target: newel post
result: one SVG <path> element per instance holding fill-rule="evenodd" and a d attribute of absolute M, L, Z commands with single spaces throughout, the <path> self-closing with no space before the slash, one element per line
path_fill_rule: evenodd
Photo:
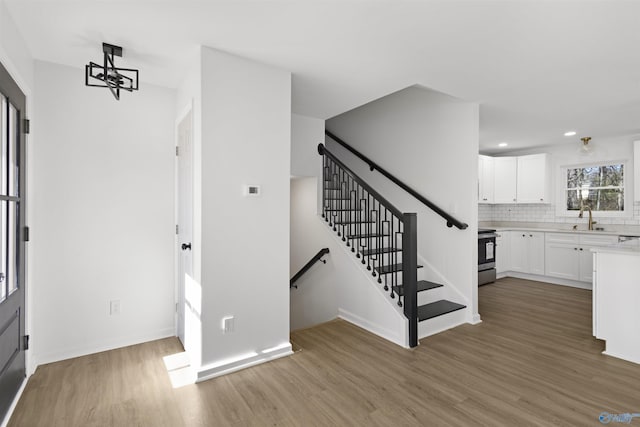
<path fill-rule="evenodd" d="M 404 313 L 408 320 L 409 324 L 409 347 L 416 347 L 418 344 L 418 316 L 417 293 L 417 217 L 416 213 L 403 213 L 403 219 L 404 227 L 402 241 L 402 263 L 403 267 L 402 280 L 404 291 Z"/>

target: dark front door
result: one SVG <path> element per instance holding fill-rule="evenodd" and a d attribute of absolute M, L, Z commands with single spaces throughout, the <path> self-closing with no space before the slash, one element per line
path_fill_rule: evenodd
<path fill-rule="evenodd" d="M 26 157 L 24 132 L 25 96 L 1 63 L 0 66 L 0 196 L 0 420 L 5 416 L 26 375 L 24 330 L 25 326 L 25 247 L 23 234 L 26 209 L 25 161 Z"/>

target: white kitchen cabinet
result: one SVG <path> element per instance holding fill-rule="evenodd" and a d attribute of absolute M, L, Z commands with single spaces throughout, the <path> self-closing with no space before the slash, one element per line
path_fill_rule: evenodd
<path fill-rule="evenodd" d="M 545 244 L 545 275 L 565 279 L 586 282 L 592 282 L 592 276 L 593 262 L 591 248 L 606 246 L 616 243 L 618 236 L 571 233 L 546 233 Z"/>
<path fill-rule="evenodd" d="M 478 174 L 479 174 L 478 183 L 478 199 L 479 203 L 494 203 L 494 158 L 489 156 L 479 155 Z"/>
<path fill-rule="evenodd" d="M 548 155 L 545 153 L 517 157 L 517 183 L 516 198 L 518 203 L 550 203 L 550 182 L 548 162 Z"/>
<path fill-rule="evenodd" d="M 530 204 L 537 203 L 550 203 L 550 178 L 549 155 L 545 153 L 513 157 L 494 157 L 479 155 L 478 172 L 478 197 L 479 203 L 492 203 L 501 204 L 524 203 Z"/>
<path fill-rule="evenodd" d="M 604 235 L 580 234 L 580 241 L 579 253 L 580 259 L 580 281 L 588 282 L 592 282 L 593 278 L 593 256 L 592 249 L 600 247 L 606 247 L 615 244 L 618 240 L 618 236 Z"/>
<path fill-rule="evenodd" d="M 511 270 L 513 271 L 532 274 L 545 275 L 545 232 L 521 231 L 515 231 L 511 233 L 510 247 L 511 251 Z"/>
<path fill-rule="evenodd" d="M 545 242 L 545 275 L 555 277 L 571 280 L 579 280 L 581 273 L 579 247 L 579 235 L 575 234 L 557 233 L 546 233 Z"/>
<path fill-rule="evenodd" d="M 494 168 L 494 203 L 516 203 L 517 199 L 517 157 L 496 157 L 493 164 Z"/>
<path fill-rule="evenodd" d="M 593 288 L 593 333 L 596 338 L 606 341 L 604 354 L 616 357 L 636 363 L 640 363 L 640 336 L 637 329 L 640 324 L 640 312 L 637 305 L 640 300 L 640 286 L 638 286 L 638 277 L 640 277 L 640 245 L 634 242 L 629 246 L 614 248 L 596 248 Z"/>
<path fill-rule="evenodd" d="M 498 274 L 503 273 L 511 269 L 510 254 L 511 253 L 510 246 L 510 238 L 511 232 L 507 231 L 499 231 L 495 234 L 497 235 L 496 240 L 495 256 L 496 258 L 496 273 Z"/>

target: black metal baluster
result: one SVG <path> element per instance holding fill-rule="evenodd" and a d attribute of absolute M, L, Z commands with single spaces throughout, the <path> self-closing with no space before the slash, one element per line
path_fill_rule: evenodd
<path fill-rule="evenodd" d="M 382 222 L 381 230 L 380 235 L 381 233 L 380 242 L 381 240 L 381 245 L 384 246 L 384 242 L 386 232 L 385 230 L 385 226 L 388 227 L 388 211 L 385 206 L 384 211 L 384 218 Z M 382 283 L 382 276 L 380 273 L 378 276 L 378 283 Z M 384 286 L 385 291 L 389 289 L 388 288 L 386 284 L 386 276 L 385 278 L 385 288 Z M 382 268 L 384 264 L 382 261 L 379 265 L 380 268 Z M 387 261 L 390 259 L 391 254 L 390 254 L 386 257 Z"/>
<path fill-rule="evenodd" d="M 375 239 L 376 243 L 375 256 L 373 264 L 372 276 L 375 277 L 377 276 L 376 269 L 376 263 L 378 268 L 380 268 L 384 255 L 381 250 L 380 241 L 380 202 L 373 198 L 373 207 L 372 216 L 375 212 L 375 230 L 376 235 Z M 377 202 L 377 207 L 375 206 Z"/>
<path fill-rule="evenodd" d="M 341 230 L 343 231 L 344 216 L 344 212 L 340 210 L 341 208 L 340 202 L 338 200 L 334 200 L 334 207 L 338 220 L 337 235 L 340 237 L 342 233 Z M 336 199 L 340 199 L 342 191 L 343 179 L 344 170 L 341 167 L 337 172 L 335 179 L 336 183 L 335 186 L 340 189 L 336 193 L 334 197 Z"/>
<path fill-rule="evenodd" d="M 369 231 L 365 216 L 367 211 L 367 206 L 368 192 L 364 191 L 362 197 L 360 207 L 361 211 L 360 216 L 361 216 L 360 227 L 364 229 L 363 236 L 360 243 L 358 250 L 361 255 L 366 247 L 367 247 L 367 243 Z M 362 256 L 361 262 L 363 265 L 366 263 L 364 253 Z"/>
<path fill-rule="evenodd" d="M 325 220 L 325 222 L 329 222 L 326 213 L 326 208 L 329 197 L 328 196 L 326 186 L 326 181 L 330 176 L 330 172 L 328 163 L 329 159 L 326 155 L 323 155 L 323 164 L 322 189 L 322 216 Z"/>
<path fill-rule="evenodd" d="M 366 202 L 365 217 L 367 233 L 367 245 L 366 249 L 371 252 L 372 246 L 372 223 L 370 222 L 371 208 L 370 210 L 371 202 L 371 196 L 369 193 L 367 196 Z M 366 262 L 368 271 L 371 271 L 371 256 L 366 256 L 367 260 Z M 364 256 L 363 259 L 364 262 Z"/>
<path fill-rule="evenodd" d="M 357 247 L 359 243 L 358 237 L 360 228 L 357 222 L 354 226 L 354 233 L 353 235 L 357 237 L 352 240 L 352 245 L 351 252 L 356 253 L 356 257 L 358 256 L 357 251 Z M 353 204 L 354 208 L 359 206 L 359 199 L 360 187 L 357 181 L 355 184 Z M 356 211 L 356 221 L 359 219 L 360 215 L 359 211 Z"/>
<path fill-rule="evenodd" d="M 389 275 L 391 284 L 390 289 L 390 295 L 393 300 L 395 297 L 395 293 L 396 279 L 395 274 L 391 273 L 387 275 Z M 395 215 L 392 216 L 391 227 L 391 233 L 389 238 L 389 242 L 393 242 L 392 241 L 395 231 Z M 390 267 L 395 264 L 395 254 L 392 254 L 389 265 Z"/>
<path fill-rule="evenodd" d="M 398 236 L 400 239 L 401 242 L 402 240 L 402 230 L 400 220 L 399 221 L 399 231 L 394 239 L 394 245 L 398 246 Z M 402 267 L 404 267 L 395 274 L 403 275 L 404 268 L 407 268 L 404 264 L 404 255 L 402 261 Z M 398 294 L 398 306 L 402 307 L 402 295 Z M 402 284 L 403 288 L 403 295 L 406 295 L 406 289 L 404 280 Z M 399 255 L 396 251 L 396 259 Z"/>
<path fill-rule="evenodd" d="M 362 191 L 363 191 L 362 187 L 358 183 L 358 187 L 356 203 L 359 209 L 356 216 L 357 220 L 356 229 L 356 234 L 357 238 L 354 243 L 354 247 L 352 249 L 356 254 L 356 258 L 360 258 L 360 251 L 362 235 L 362 230 L 361 221 L 362 217 L 361 213 L 362 199 Z"/>

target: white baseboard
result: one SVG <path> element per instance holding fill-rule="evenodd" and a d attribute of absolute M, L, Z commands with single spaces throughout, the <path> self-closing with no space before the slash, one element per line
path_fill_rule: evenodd
<path fill-rule="evenodd" d="M 476 315 L 472 315 L 471 321 L 469 323 L 473 325 L 475 325 L 481 323 L 482 323 L 481 317 L 480 314 L 474 314 Z"/>
<path fill-rule="evenodd" d="M 196 374 L 197 375 L 196 382 L 200 382 L 231 373 L 243 369 L 273 360 L 293 354 L 291 344 L 288 342 L 271 349 L 253 352 L 205 365 L 199 368 Z"/>
<path fill-rule="evenodd" d="M 23 381 L 5 416 L 5 417 L 0 425 L 0 427 L 6 427 L 14 411 L 17 404 L 23 393 L 27 383 L 29 377 L 27 376 Z"/>
<path fill-rule="evenodd" d="M 51 363 L 101 352 L 143 343 L 175 336 L 175 328 L 172 327 L 145 334 L 96 342 L 90 343 L 86 345 L 60 351 L 55 351 L 43 354 L 36 354 L 34 357 L 34 371 L 40 365 Z"/>
<path fill-rule="evenodd" d="M 408 332 L 405 327 L 404 333 L 400 333 L 374 323 L 357 315 L 340 308 L 338 310 L 338 317 L 385 339 L 405 348 L 409 348 L 408 341 Z"/>
<path fill-rule="evenodd" d="M 496 278 L 511 277 L 518 278 L 536 281 L 553 284 L 572 287 L 581 289 L 592 290 L 592 284 L 589 282 L 583 282 L 547 276 L 509 271 L 500 274 Z"/>
<path fill-rule="evenodd" d="M 608 356 L 613 357 L 627 361 L 637 364 L 640 364 L 640 358 L 637 358 L 614 352 L 616 351 L 610 351 L 606 350 L 601 353 Z"/>

